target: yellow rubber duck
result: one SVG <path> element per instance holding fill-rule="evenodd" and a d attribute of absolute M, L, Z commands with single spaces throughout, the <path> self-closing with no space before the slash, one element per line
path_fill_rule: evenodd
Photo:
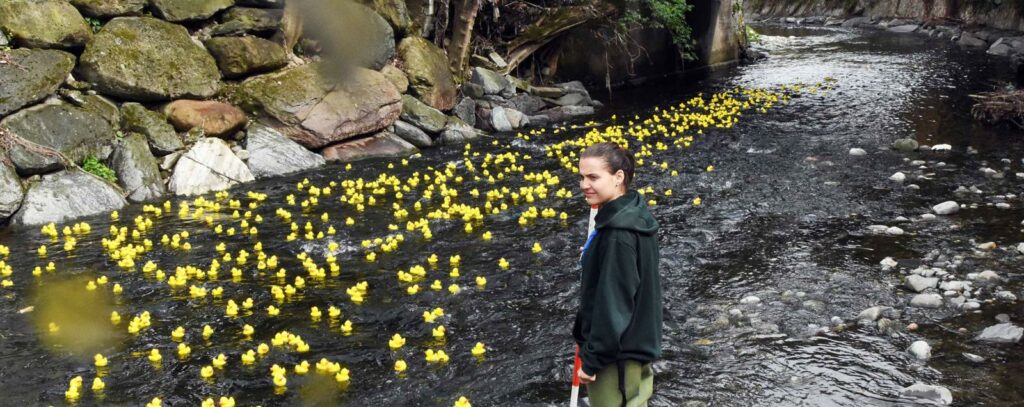
<path fill-rule="evenodd" d="M 469 401 L 465 396 L 461 396 L 454 404 L 453 407 L 472 407 L 472 406 Z"/>
<path fill-rule="evenodd" d="M 389 347 L 393 350 L 397 350 L 401 348 L 406 343 L 406 339 L 399 334 L 395 333 L 388 343 Z"/>
<path fill-rule="evenodd" d="M 257 354 L 261 355 L 266 355 L 270 350 L 270 346 L 265 343 L 260 343 L 257 347 Z"/>
<path fill-rule="evenodd" d="M 185 335 L 185 330 L 183 327 L 179 326 L 178 327 L 171 331 L 171 338 L 176 341 L 179 341 L 183 339 Z"/>
<path fill-rule="evenodd" d="M 227 356 L 222 353 L 216 356 L 216 357 L 212 359 L 211 364 L 214 368 L 221 369 L 226 365 L 227 361 Z"/>
<path fill-rule="evenodd" d="M 482 287 L 486 286 L 487 282 L 487 281 L 486 277 L 482 276 L 478 276 L 474 279 L 478 287 Z"/>
<path fill-rule="evenodd" d="M 461 288 L 456 284 L 451 284 L 450 286 L 449 284 L 448 291 L 452 294 L 458 294 L 461 290 Z"/>
<path fill-rule="evenodd" d="M 251 364 L 255 362 L 256 358 L 256 353 L 254 350 L 250 349 L 243 353 L 240 358 L 243 364 Z"/>
<path fill-rule="evenodd" d="M 248 336 L 252 336 L 254 333 L 254 327 L 246 323 L 243 327 L 242 331 L 243 335 Z"/>
<path fill-rule="evenodd" d="M 161 355 L 159 350 L 155 348 L 150 350 L 150 352 L 148 356 L 148 360 L 152 362 L 157 363 L 161 361 L 162 359 L 162 355 Z"/>
<path fill-rule="evenodd" d="M 413 285 L 408 287 L 406 290 L 408 295 L 414 295 L 418 293 L 420 289 L 420 287 L 417 283 Z"/>
<path fill-rule="evenodd" d="M 315 321 L 321 318 L 322 314 L 322 313 L 317 306 L 312 306 L 310 310 L 310 317 Z"/>
<path fill-rule="evenodd" d="M 280 310 L 276 307 L 272 305 L 271 305 L 267 307 L 267 312 L 269 316 L 276 316 L 280 314 Z"/>
<path fill-rule="evenodd" d="M 191 352 L 191 348 L 185 343 L 180 343 L 177 348 L 177 353 L 180 358 L 186 358 L 189 356 Z"/>
<path fill-rule="evenodd" d="M 348 334 L 352 332 L 353 328 L 352 323 L 350 320 L 346 320 L 341 326 L 341 331 L 346 334 Z"/>
<path fill-rule="evenodd" d="M 310 365 L 308 361 L 304 360 L 298 364 L 294 365 L 294 370 L 295 374 L 299 375 L 303 375 L 308 373 Z"/>
<path fill-rule="evenodd" d="M 328 314 L 330 318 L 336 318 L 340 316 L 342 311 L 338 308 L 334 306 L 330 306 L 328 309 Z"/>
<path fill-rule="evenodd" d="M 445 336 L 446 331 L 445 327 L 442 325 L 436 327 L 432 329 L 432 336 L 435 338 L 439 339 L 443 339 Z"/>
<path fill-rule="evenodd" d="M 510 263 L 503 257 L 499 259 L 498 263 L 499 267 L 503 270 L 508 270 L 510 266 Z"/>
<path fill-rule="evenodd" d="M 536 253 L 540 253 L 542 250 L 542 248 L 539 242 L 535 242 L 532 247 L 532 252 L 536 254 Z"/>
<path fill-rule="evenodd" d="M 108 359 L 101 354 L 97 353 L 94 357 L 94 365 L 99 368 L 106 367 L 108 364 Z"/>
<path fill-rule="evenodd" d="M 350 373 L 348 369 L 344 368 L 335 375 L 335 380 L 339 383 L 346 383 L 350 381 Z"/>
<path fill-rule="evenodd" d="M 103 380 L 99 377 L 95 377 L 92 384 L 91 388 L 94 392 L 98 392 L 103 390 L 105 388 L 105 384 Z"/>
<path fill-rule="evenodd" d="M 202 333 L 202 335 L 204 339 L 208 339 L 213 335 L 214 331 L 214 329 L 209 325 L 204 325 Z"/>
<path fill-rule="evenodd" d="M 214 374 L 214 367 L 212 366 L 205 366 L 201 368 L 200 372 L 200 376 L 205 379 L 207 379 L 213 376 Z"/>
<path fill-rule="evenodd" d="M 443 288 L 442 284 L 440 280 L 435 280 L 430 286 L 431 289 L 437 291 L 441 290 Z"/>
<path fill-rule="evenodd" d="M 397 373 L 401 373 L 405 371 L 407 368 L 407 364 L 403 359 L 402 361 L 401 359 L 396 361 L 394 365 L 394 369 Z"/>
<path fill-rule="evenodd" d="M 484 344 L 481 342 L 477 342 L 475 346 L 471 350 L 471 354 L 475 356 L 482 356 L 486 351 Z"/>

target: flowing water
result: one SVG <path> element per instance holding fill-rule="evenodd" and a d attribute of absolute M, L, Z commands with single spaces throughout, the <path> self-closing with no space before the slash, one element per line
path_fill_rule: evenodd
<path fill-rule="evenodd" d="M 836 79 L 830 92 L 805 92 L 763 114 L 744 114 L 733 128 L 709 130 L 689 148 L 657 157 L 679 171 L 678 178 L 642 166 L 637 184 L 659 192 L 653 213 L 659 221 L 665 306 L 664 358 L 656 363 L 654 406 L 677 406 L 692 400 L 727 406 L 907 405 L 898 390 L 917 381 L 949 387 L 957 404 L 1012 405 L 1024 397 L 1024 351 L 1021 344 L 996 346 L 970 340 L 1000 312 L 1024 321 L 1024 306 L 1010 302 L 985 303 L 979 313 L 906 309 L 892 334 L 854 324 L 858 312 L 876 304 L 904 309 L 911 295 L 900 287 L 900 271 L 880 271 L 879 260 L 892 256 L 906 269 L 942 256 L 965 256 L 958 274 L 992 268 L 1009 280 L 1003 285 L 1021 297 L 1021 257 L 1011 249 L 1021 239 L 1021 201 L 993 196 L 1019 193 L 1022 149 L 1017 129 L 980 127 L 969 120 L 970 93 L 989 88 L 1005 63 L 922 37 L 840 29 L 760 26 L 769 60 L 719 73 L 697 84 L 652 87 L 611 95 L 609 105 L 595 120 L 602 123 L 649 115 L 652 109 L 732 88 L 763 88 Z M 327 196 L 308 214 L 289 206 L 300 226 L 327 211 L 339 233 L 324 239 L 285 241 L 289 226 L 273 214 L 286 198 L 304 177 L 316 185 L 359 177 L 371 181 L 390 161 L 399 179 L 453 164 L 465 176 L 462 147 L 433 149 L 401 166 L 397 160 L 360 162 L 348 171 L 336 166 L 237 188 L 230 196 L 247 204 L 246 190 L 269 194 L 265 204 L 252 211 L 265 217 L 256 237 L 215 235 L 203 221 L 163 214 L 148 238 L 189 230 L 190 252 L 158 248 L 141 256 L 171 273 L 180 264 L 207 268 L 223 241 L 233 253 L 258 241 L 290 271 L 286 280 L 246 264 L 241 278 L 231 280 L 226 261 L 219 280 L 204 285 L 225 287 L 223 298 L 190 299 L 187 289 L 170 290 L 149 273 L 121 271 L 98 245 L 112 223 L 108 215 L 87 219 L 93 230 L 70 255 L 33 228 L 0 230 L 0 243 L 11 247 L 14 287 L 0 289 L 0 393 L 3 405 L 63 404 L 69 380 L 79 374 L 86 379 L 78 404 L 140 405 L 159 395 L 166 405 L 197 405 L 207 397 L 234 396 L 240 405 L 332 405 L 389 406 L 450 405 L 464 395 L 475 405 L 567 405 L 573 348 L 569 332 L 577 301 L 577 254 L 585 233 L 587 209 L 576 190 L 576 177 L 545 156 L 543 146 L 561 138 L 550 133 L 527 141 L 504 136 L 475 142 L 472 151 L 484 154 L 514 151 L 535 156 L 521 161 L 526 173 L 551 170 L 575 196 L 537 204 L 568 213 L 568 221 L 541 218 L 524 227 L 515 222 L 525 205 L 473 224 L 477 231 L 468 235 L 459 221 L 432 221 L 430 241 L 411 231 L 396 251 L 367 263 L 360 241 L 393 234 L 390 201 L 359 213 Z M 315 281 L 282 304 L 275 302 L 267 286 L 289 284 L 303 267 L 295 256 L 306 251 L 321 264 L 333 240 L 341 272 Z M 72 328 L 79 315 L 118 309 L 124 320 L 113 330 L 83 328 L 80 342 L 48 341 L 46 316 L 62 313 Z M 289 374 L 287 390 L 275 389 L 268 368 L 323 358 L 340 363 L 351 371 L 351 383 L 339 387 L 330 376 Z M 239 356 L 286 328 L 312 345 L 308 353 L 273 350 L 250 366 L 239 363 Z M 432 252 L 441 257 L 416 296 L 406 295 L 394 273 L 425 261 Z M 951 143 L 953 151 L 900 153 L 887 149 L 891 140 L 913 136 L 923 144 Z M 951 199 L 978 206 L 932 221 L 917 221 L 932 205 Z M 442 306 L 447 339 L 434 339 L 421 313 Z M 88 389 L 96 370 L 90 356 L 99 351 L 111 360 L 101 372 L 108 386 L 98 395 Z M 183 325 L 193 352 L 185 361 L 177 359 L 169 331 Z M 218 352 L 228 355 L 229 366 L 207 382 L 198 373 Z M 135 336 L 124 333 L 127 320 L 145 310 L 152 314 L 152 326 Z M 933 344 L 933 359 L 921 363 L 904 350 L 917 338 Z M 251 297 L 257 306 L 234 317 L 225 316 L 225 302 Z M 370 284 L 365 303 L 353 305 L 345 290 L 362 280 Z M 877 236 L 866 231 L 871 224 L 898 225 L 908 232 L 901 236 Z M 445 349 L 452 361 L 441 365 L 424 363 L 423 349 Z M 426 288 L 434 278 L 463 287 L 458 295 Z M 85 280 L 107 275 L 112 282 L 87 295 Z M 448 278 L 448 257 L 461 255 L 460 278 Z M 120 225 L 130 226 L 143 207 L 122 209 Z M 161 349 L 165 360 L 156 368 L 144 357 L 151 347 Z M 33 278 L 31 268 L 53 260 L 57 270 Z M 973 246 L 989 240 L 1009 249 L 978 253 Z M 977 185 L 985 194 L 953 195 L 958 185 Z M 386 344 L 395 332 L 409 341 L 395 353 Z M 487 355 L 477 359 L 468 352 L 477 341 L 487 344 Z M 216 223 L 239 225 L 228 209 L 217 214 Z M 844 329 L 825 330 L 834 315 L 852 325 Z M 966 351 L 984 356 L 988 361 L 973 365 L 960 354 Z M 408 371 L 398 376 L 391 368 L 397 358 L 408 362 Z M 909 174 L 903 185 L 886 179 L 897 170 Z M 320 321 L 310 320 L 309 308 L 316 305 L 326 313 Z M 59 282 L 75 277 L 73 294 L 66 295 Z M 985 177 L 982 166 L 1006 173 L 1004 178 Z M 113 281 L 125 287 L 121 295 L 106 295 Z M 198 333 L 206 323 L 216 330 L 208 341 Z M 282 315 L 270 318 L 263 309 L 276 303 Z M 51 253 L 41 261 L 34 251 L 47 243 Z M 329 304 L 341 308 L 341 318 L 327 318 Z M 506 183 L 512 190 L 527 184 L 518 176 Z M 256 328 L 251 338 L 238 332 L 245 323 Z M 851 147 L 865 148 L 867 156 L 848 156 Z M 473 277 L 487 276 L 486 288 L 476 288 Z M 749 294 L 761 298 L 758 304 L 739 304 Z M 353 331 L 344 335 L 339 324 L 352 320 Z M 912 321 L 922 326 L 914 333 L 901 328 Z M 499 257 L 512 263 L 507 271 L 496 266 Z M 491 231 L 494 240 L 481 241 L 481 230 Z M 995 209 L 993 202 L 1010 202 L 1010 209 Z M 452 183 L 462 200 L 469 192 Z M 531 253 L 535 241 L 545 250 Z"/>

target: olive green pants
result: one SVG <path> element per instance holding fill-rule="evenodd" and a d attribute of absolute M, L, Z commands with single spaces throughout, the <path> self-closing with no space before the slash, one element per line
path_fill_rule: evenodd
<path fill-rule="evenodd" d="M 625 360 L 618 363 L 609 365 L 597 374 L 597 380 L 586 385 L 590 407 L 646 407 L 653 392 L 653 374 L 651 363 L 643 364 L 637 361 Z M 624 380 L 620 381 L 620 364 L 623 374 Z"/>

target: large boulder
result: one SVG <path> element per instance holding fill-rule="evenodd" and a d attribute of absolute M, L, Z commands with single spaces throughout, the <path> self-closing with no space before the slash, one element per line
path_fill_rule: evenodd
<path fill-rule="evenodd" d="M 65 0 L 8 0 L 0 2 L 0 30 L 4 31 L 17 46 L 31 48 L 56 48 L 67 49 L 80 47 L 90 40 L 92 33 L 87 23 L 77 9 Z"/>
<path fill-rule="evenodd" d="M 404 36 L 413 29 L 413 22 L 408 11 L 405 0 L 373 0 L 373 7 L 391 26 L 397 35 Z"/>
<path fill-rule="evenodd" d="M 409 123 L 399 120 L 394 123 L 394 133 L 406 141 L 418 148 L 424 148 L 432 146 L 433 142 L 432 138 L 419 128 Z"/>
<path fill-rule="evenodd" d="M 38 183 L 30 185 L 20 209 L 13 218 L 13 223 L 21 225 L 37 225 L 51 222 L 60 223 L 70 219 L 99 214 L 119 209 L 125 206 L 127 202 L 115 186 L 87 172 L 73 169 L 45 175 Z"/>
<path fill-rule="evenodd" d="M 95 84 L 96 89 L 103 93 L 129 100 L 146 101 L 158 101 L 186 97 L 205 99 L 213 96 L 219 89 L 220 73 L 212 56 L 200 45 L 193 41 L 184 27 L 148 17 L 120 17 L 109 21 L 87 46 L 80 59 L 79 68 L 82 78 Z"/>
<path fill-rule="evenodd" d="M 323 149 L 321 153 L 327 160 L 332 161 L 349 162 L 372 158 L 383 158 L 406 157 L 420 152 L 417 148 L 400 137 L 390 132 L 382 132 L 373 136 L 352 140 L 329 146 Z"/>
<path fill-rule="evenodd" d="M 71 0 L 71 4 L 75 6 L 86 16 L 105 19 L 119 16 L 140 15 L 147 2 L 146 0 Z"/>
<path fill-rule="evenodd" d="M 4 223 L 8 218 L 16 212 L 21 205 L 22 200 L 24 196 L 24 189 L 20 179 L 12 165 L 0 160 L 0 223 Z"/>
<path fill-rule="evenodd" d="M 168 21 L 175 22 L 198 20 L 208 19 L 218 12 L 234 5 L 234 0 L 150 0 L 152 6 L 156 14 Z"/>
<path fill-rule="evenodd" d="M 259 123 L 255 123 L 247 130 L 246 149 L 249 154 L 248 165 L 251 172 L 257 178 L 264 178 L 278 176 L 319 167 L 325 164 L 324 158 L 320 155 L 310 151 L 286 137 L 275 129 Z"/>
<path fill-rule="evenodd" d="M 403 63 L 403 68 L 410 81 L 412 92 L 418 99 L 435 108 L 445 112 L 455 106 L 457 91 L 453 76 L 449 68 L 448 60 L 443 52 L 431 42 L 421 37 L 407 37 L 401 41 L 398 47 L 398 53 Z"/>
<path fill-rule="evenodd" d="M 236 100 L 248 111 L 258 111 L 267 117 L 273 127 L 290 138 L 309 148 L 318 148 L 356 136 L 381 130 L 389 126 L 398 118 L 402 108 L 401 96 L 392 84 L 379 72 L 355 67 L 340 83 L 322 74 L 320 63 L 311 63 L 294 68 L 251 78 L 240 85 L 233 94 Z"/>
<path fill-rule="evenodd" d="M 115 129 L 119 127 L 121 120 L 120 111 L 116 103 L 101 95 L 97 94 L 84 93 L 77 91 L 62 90 L 60 92 L 64 99 L 68 102 L 87 111 L 97 114 L 109 123 Z"/>
<path fill-rule="evenodd" d="M 110 167 L 116 172 L 119 183 L 125 191 L 129 200 L 136 202 L 153 200 L 166 194 L 167 190 L 160 176 L 160 170 L 156 159 L 150 151 L 145 136 L 140 134 L 132 133 L 117 141 L 110 162 Z"/>
<path fill-rule="evenodd" d="M 403 106 L 401 114 L 401 119 L 420 128 L 429 133 L 437 134 L 442 131 L 447 122 L 447 118 L 444 113 L 425 104 L 413 97 L 408 95 L 402 95 L 402 100 Z"/>
<path fill-rule="evenodd" d="M 278 9 L 266 9 L 256 8 L 234 7 L 225 12 L 221 18 L 221 23 L 216 25 L 210 29 L 210 34 L 214 36 L 253 34 L 263 35 L 272 33 L 279 28 L 284 13 Z"/>
<path fill-rule="evenodd" d="M 53 152 L 58 152 L 76 163 L 81 163 L 85 157 L 91 155 L 101 159 L 108 157 L 111 151 L 111 143 L 116 131 L 102 116 L 63 102 L 51 102 L 24 109 L 0 121 L 0 126 L 7 129 L 28 143 L 14 143 L 9 150 L 9 156 L 20 174 L 26 175 L 52 172 L 63 168 L 64 164 L 60 156 Z"/>
<path fill-rule="evenodd" d="M 225 78 L 236 78 L 275 70 L 284 66 L 288 63 L 288 58 L 283 47 L 274 42 L 257 37 L 247 36 L 245 37 L 214 37 L 205 42 L 206 47 L 216 60 L 217 64 Z"/>
<path fill-rule="evenodd" d="M 210 100 L 206 101 L 181 99 L 167 104 L 164 108 L 164 113 L 172 125 L 179 131 L 188 131 L 194 128 L 202 129 L 204 135 L 218 137 L 231 136 L 246 125 L 247 117 L 242 110 L 228 103 Z"/>
<path fill-rule="evenodd" d="M 356 66 L 374 69 L 380 69 L 395 56 L 395 38 L 393 29 L 381 16 L 368 7 L 351 0 L 321 0 L 303 8 L 303 24 L 307 29 L 306 36 L 316 40 L 322 49 L 321 55 L 325 60 L 344 67 Z"/>
<path fill-rule="evenodd" d="M 50 50 L 17 49 L 8 51 L 0 51 L 0 55 L 10 63 L 0 64 L 0 99 L 0 118 L 23 107 L 37 102 L 54 93 L 66 79 L 76 64 L 74 55 L 62 51 Z"/>
<path fill-rule="evenodd" d="M 477 138 L 478 134 L 474 128 L 460 119 L 452 116 L 440 136 L 440 143 L 443 145 L 458 145 Z"/>
<path fill-rule="evenodd" d="M 404 94 L 409 89 L 409 81 L 407 75 L 400 69 L 390 64 L 379 70 L 396 88 L 399 92 Z"/>
<path fill-rule="evenodd" d="M 472 71 L 470 81 L 484 88 L 484 95 L 496 95 L 501 93 L 510 86 L 510 81 L 503 75 L 488 69 L 480 67 L 472 68 Z"/>
<path fill-rule="evenodd" d="M 165 155 L 184 148 L 184 144 L 177 135 L 173 127 L 161 113 L 150 110 L 137 103 L 126 103 L 121 106 L 122 118 L 121 127 L 126 131 L 139 133 L 145 136 L 148 141 L 151 151 L 158 155 Z"/>
<path fill-rule="evenodd" d="M 169 190 L 178 195 L 197 195 L 212 191 L 224 190 L 240 183 L 251 182 L 254 178 L 251 172 L 244 162 L 237 157 L 226 142 L 220 139 L 211 137 L 201 139 L 185 154 L 178 159 L 168 184 Z"/>
<path fill-rule="evenodd" d="M 1009 322 L 1005 322 L 985 328 L 975 339 L 979 341 L 997 343 L 1018 343 L 1024 336 L 1024 329 Z"/>

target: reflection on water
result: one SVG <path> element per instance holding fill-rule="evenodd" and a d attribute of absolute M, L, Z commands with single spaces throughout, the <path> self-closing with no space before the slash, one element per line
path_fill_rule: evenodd
<path fill-rule="evenodd" d="M 832 315 L 849 322 L 867 306 L 905 304 L 897 273 L 879 271 L 878 262 L 888 256 L 914 262 L 933 249 L 962 250 L 970 238 L 1009 245 L 1019 239 L 1020 208 L 1001 210 L 983 207 L 951 220 L 903 226 L 912 234 L 882 238 L 862 232 L 867 225 L 891 222 L 896 216 L 914 217 L 948 198 L 957 185 L 982 183 L 995 194 L 1021 190 L 1012 178 L 987 181 L 977 170 L 983 164 L 1020 172 L 1021 147 L 1005 140 L 1016 136 L 1007 129 L 981 128 L 968 121 L 969 93 L 981 90 L 1002 73 L 998 64 L 945 43 L 914 36 L 832 29 L 793 29 L 759 26 L 770 59 L 716 75 L 695 87 L 642 89 L 614 95 L 599 121 L 640 114 L 693 97 L 735 87 L 763 88 L 836 78 L 834 91 L 804 95 L 766 114 L 745 114 L 733 129 L 712 131 L 680 155 L 666 158 L 680 177 L 640 174 L 639 185 L 675 190 L 675 198 L 661 197 L 653 212 L 660 223 L 666 308 L 664 359 L 656 363 L 656 406 L 676 406 L 695 399 L 714 405 L 905 405 L 897 391 L 917 381 L 948 386 L 963 404 L 1012 402 L 1023 396 L 1019 372 L 1024 361 L 1017 348 L 978 345 L 944 327 L 966 327 L 970 333 L 990 324 L 998 311 L 1024 318 L 1021 306 L 991 306 L 978 315 L 958 316 L 952 312 L 913 319 L 922 325 L 920 332 L 885 336 L 865 327 L 828 333 Z M 551 208 L 568 214 L 569 222 L 547 221 L 522 229 L 511 215 L 479 225 L 496 236 L 490 244 L 464 231 L 461 221 L 432 224 L 433 240 L 409 239 L 401 244 L 401 255 L 382 255 L 374 264 L 364 261 L 360 244 L 393 220 L 389 206 L 360 213 L 328 203 L 334 223 L 351 216 L 358 222 L 321 241 L 261 239 L 264 252 L 277 254 L 284 269 L 303 270 L 298 254 L 306 250 L 322 264 L 330 242 L 338 243 L 339 275 L 312 285 L 279 307 L 286 318 L 271 318 L 259 307 L 235 318 L 224 315 L 225 302 L 251 297 L 261 307 L 274 302 L 272 292 L 255 287 L 293 283 L 247 266 L 238 283 L 226 283 L 222 299 L 191 299 L 186 288 L 171 297 L 148 276 L 115 273 L 117 266 L 98 250 L 52 255 L 58 271 L 37 281 L 27 274 L 36 262 L 31 251 L 47 241 L 34 230 L 0 231 L 0 244 L 11 245 L 18 289 L 0 298 L 0 391 L 9 405 L 61 403 L 71 376 L 94 376 L 91 355 L 72 356 L 67 349 L 40 341 L 30 313 L 17 314 L 38 293 L 69 274 L 112 275 L 129 295 L 110 297 L 125 321 L 149 309 L 154 327 L 131 339 L 129 346 L 102 349 L 111 362 L 103 401 L 134 404 L 160 394 L 167 405 L 196 404 L 207 396 L 234 395 L 240 404 L 450 405 L 462 394 L 476 405 L 563 405 L 567 398 L 572 346 L 569 329 L 578 294 L 575 257 L 585 229 L 586 209 L 578 200 L 554 200 Z M 202 219 L 178 219 L 171 211 L 155 232 L 191 230 L 192 251 L 157 250 L 147 257 L 159 264 L 208 266 L 219 240 L 230 242 L 232 251 L 254 244 L 247 236 L 212 236 Z M 286 367 L 326 357 L 352 369 L 352 382 L 346 387 L 291 375 L 288 393 L 276 395 L 268 370 L 273 362 Z M 360 162 L 349 172 L 338 166 L 245 187 L 269 194 L 268 202 L 281 202 L 304 177 L 319 186 L 341 178 L 373 178 L 383 162 Z M 256 348 L 283 328 L 315 345 L 309 354 L 277 352 L 249 367 L 240 364 L 241 349 Z M 462 162 L 461 147 L 432 150 L 393 171 L 400 178 Z M 396 294 L 395 271 L 426 265 L 431 277 L 414 299 Z M 907 157 L 885 149 L 893 139 L 913 136 L 924 144 L 950 143 L 955 147 L 951 154 L 916 153 Z M 917 180 L 921 190 L 894 187 L 886 178 L 894 171 L 914 171 L 907 159 L 928 160 L 932 180 Z M 188 361 L 177 364 L 169 330 L 183 324 L 195 353 Z M 199 369 L 221 351 L 229 357 L 229 372 L 208 383 L 199 379 Z M 437 307 L 444 308 L 447 340 L 435 339 L 419 314 Z M 904 351 L 919 336 L 934 344 L 935 359 L 922 364 Z M 259 237 L 287 236 L 287 227 L 265 206 Z M 1022 266 L 1018 258 L 995 256 L 971 264 L 1012 273 Z M 424 348 L 444 348 L 453 361 L 441 367 L 422 363 Z M 539 156 L 551 140 L 513 141 L 511 149 Z M 366 302 L 354 306 L 345 290 L 362 280 L 370 283 Z M 434 277 L 463 286 L 459 296 L 426 288 Z M 308 319 L 310 306 L 341 308 L 340 318 Z M 549 160 L 524 161 L 525 172 L 562 170 Z M 102 216 L 91 220 L 93 246 L 112 222 Z M 158 370 L 140 352 L 157 347 L 168 361 Z M 974 368 L 958 355 L 965 350 L 994 361 Z M 393 354 L 384 344 L 399 331 L 409 343 Z M 448 255 L 461 254 L 460 278 L 449 278 Z M 468 355 L 478 340 L 489 348 L 482 361 Z M 134 206 L 121 212 L 122 224 L 128 224 L 143 208 Z M 473 151 L 501 153 L 506 149 L 481 141 Z M 398 376 L 391 369 L 398 357 L 409 362 L 409 370 Z M 561 171 L 561 186 L 576 191 L 572 175 Z M 867 149 L 868 157 L 848 157 L 851 146 Z M 206 323 L 216 332 L 207 341 L 198 334 Z M 495 266 L 501 256 L 513 263 L 511 272 Z M 475 288 L 472 278 L 486 275 L 486 289 Z M 738 304 L 749 294 L 761 298 L 758 304 Z M 442 258 L 434 268 L 426 264 L 431 252 Z M 254 326 L 251 338 L 239 333 L 244 323 Z M 539 256 L 529 252 L 534 241 L 545 247 Z M 694 195 L 705 199 L 701 208 L 688 205 Z M 345 319 L 354 322 L 352 333 L 341 331 Z M 509 188 L 526 185 L 517 178 Z M 966 155 L 968 145 L 981 152 Z"/>

